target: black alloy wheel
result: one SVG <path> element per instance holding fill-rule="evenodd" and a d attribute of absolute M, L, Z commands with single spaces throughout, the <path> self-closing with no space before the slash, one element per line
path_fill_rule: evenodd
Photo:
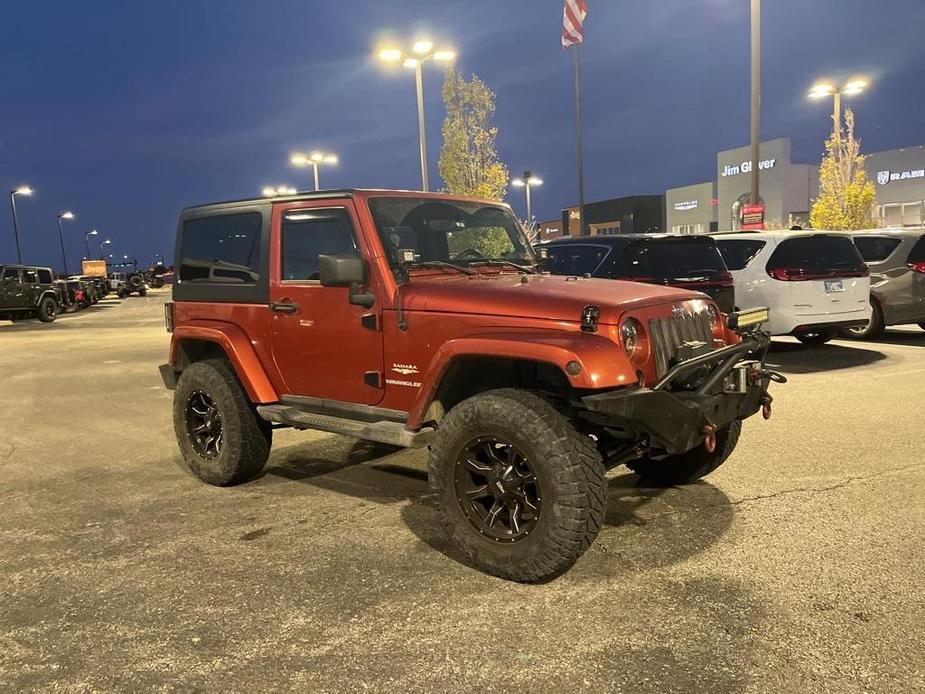
<path fill-rule="evenodd" d="M 212 459 L 220 455 L 223 439 L 223 432 L 220 414 L 214 401 L 210 395 L 197 389 L 191 393 L 187 401 L 185 419 L 187 432 L 191 445 L 196 454 L 205 459 Z"/>
<path fill-rule="evenodd" d="M 462 448 L 456 462 L 454 477 L 456 497 L 465 516 L 479 533 L 497 542 L 516 542 L 527 537 L 535 528 L 541 514 L 541 492 L 537 478 L 526 457 L 513 444 L 494 436 L 483 436 L 473 440 Z"/>

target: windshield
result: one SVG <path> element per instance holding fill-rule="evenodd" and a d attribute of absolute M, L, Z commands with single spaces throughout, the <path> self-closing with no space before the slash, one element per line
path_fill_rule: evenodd
<path fill-rule="evenodd" d="M 691 239 L 659 239 L 636 241 L 622 250 L 616 264 L 613 276 L 619 278 L 646 279 L 670 279 L 716 277 L 723 275 L 727 269 L 714 241 L 705 238 Z"/>
<path fill-rule="evenodd" d="M 576 276 L 594 273 L 600 266 L 604 260 L 611 252 L 611 247 L 604 245 L 580 244 L 556 244 L 546 247 L 548 259 L 545 267 L 554 275 L 563 275 Z"/>
<path fill-rule="evenodd" d="M 482 264 L 497 264 L 503 267 L 513 267 L 510 263 L 531 268 L 535 263 L 533 252 L 514 217 L 507 208 L 474 202 L 405 197 L 378 197 L 369 199 L 369 205 L 376 227 L 392 268 L 402 274 L 408 267 L 440 267 L 442 263 L 460 267 Z"/>

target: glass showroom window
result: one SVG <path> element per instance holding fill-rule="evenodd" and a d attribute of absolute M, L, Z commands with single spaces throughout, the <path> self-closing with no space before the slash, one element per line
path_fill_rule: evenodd
<path fill-rule="evenodd" d="M 922 218 L 923 206 L 922 202 L 913 202 L 903 204 L 902 224 L 905 226 L 922 226 Z"/>

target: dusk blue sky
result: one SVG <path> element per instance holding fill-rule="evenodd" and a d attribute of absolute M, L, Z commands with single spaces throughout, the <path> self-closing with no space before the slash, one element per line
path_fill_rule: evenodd
<path fill-rule="evenodd" d="M 576 199 L 572 57 L 559 47 L 562 0 L 375 1 L 253 0 L 64 1 L 3 2 L 0 29 L 0 182 L 6 189 L 26 182 L 37 190 L 34 198 L 19 201 L 25 262 L 58 265 L 56 213 L 71 208 L 78 218 L 65 227 L 73 264 L 83 253 L 83 232 L 94 226 L 113 241 L 113 252 L 149 260 L 155 252 L 171 253 L 178 210 L 190 204 L 257 195 L 265 184 L 311 185 L 308 173 L 288 166 L 289 151 L 318 148 L 336 151 L 342 163 L 322 171 L 322 186 L 420 188 L 413 80 L 410 71 L 384 69 L 373 57 L 375 48 L 391 36 L 406 43 L 423 34 L 458 50 L 461 71 L 478 74 L 497 94 L 498 151 L 513 173 L 529 167 L 546 182 L 534 195 L 534 212 L 542 219 L 554 218 Z M 748 0 L 591 0 L 584 50 L 586 200 L 663 191 L 668 187 L 713 179 L 716 151 L 748 144 Z M 867 74 L 872 88 L 852 101 L 865 151 L 875 151 L 925 143 L 925 52 L 921 44 L 925 5 L 921 0 L 765 0 L 763 23 L 763 139 L 791 136 L 795 161 L 819 161 L 831 104 L 807 101 L 805 93 L 816 77 Z M 440 183 L 436 170 L 442 117 L 440 67 L 430 64 L 425 74 L 432 185 Z M 0 261 L 15 259 L 8 197 L 0 211 Z M 514 188 L 509 200 L 522 215 L 522 191 Z"/>

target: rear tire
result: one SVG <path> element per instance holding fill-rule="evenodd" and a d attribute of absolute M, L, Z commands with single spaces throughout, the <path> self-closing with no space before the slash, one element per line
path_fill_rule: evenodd
<path fill-rule="evenodd" d="M 813 347 L 820 346 L 829 342 L 834 338 L 834 333 L 829 331 L 818 331 L 795 336 L 804 346 Z"/>
<path fill-rule="evenodd" d="M 858 328 L 851 328 L 843 331 L 845 336 L 854 339 L 866 340 L 867 339 L 874 339 L 881 336 L 885 330 L 884 321 L 882 311 L 879 305 L 875 300 L 871 299 L 872 313 L 870 321 L 866 326 Z"/>
<path fill-rule="evenodd" d="M 210 359 L 194 363 L 181 373 L 174 396 L 173 409 L 174 427 L 181 453 L 193 473 L 206 483 L 219 486 L 234 485 L 251 479 L 260 473 L 268 458 L 272 441 L 272 426 L 260 417 L 242 389 L 229 363 L 224 359 Z"/>
<path fill-rule="evenodd" d="M 40 301 L 36 311 L 36 316 L 39 321 L 49 323 L 55 321 L 59 310 L 57 301 L 52 296 L 45 296 Z"/>
<path fill-rule="evenodd" d="M 627 467 L 641 477 L 647 483 L 657 486 L 669 486 L 689 484 L 698 480 L 715 470 L 726 461 L 735 449 L 741 432 L 742 422 L 737 419 L 725 428 L 716 432 L 716 449 L 710 454 L 702 445 L 684 453 L 657 460 L 643 458 L 628 463 Z"/>
<path fill-rule="evenodd" d="M 545 399 L 534 393 L 513 389 L 500 389 L 478 394 L 456 405 L 441 421 L 429 450 L 429 479 L 453 542 L 473 564 L 489 574 L 519 582 L 539 582 L 553 578 L 568 570 L 596 538 L 603 520 L 605 505 L 604 465 L 592 439 L 578 432 L 567 419 Z"/>

